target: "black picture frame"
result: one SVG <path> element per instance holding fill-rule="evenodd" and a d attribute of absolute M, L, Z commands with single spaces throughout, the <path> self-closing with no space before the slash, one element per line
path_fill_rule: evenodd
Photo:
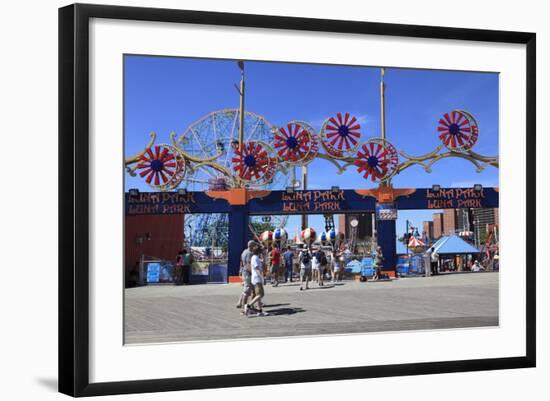
<path fill-rule="evenodd" d="M 195 11 L 97 5 L 75 4 L 59 9 L 59 306 L 59 391 L 72 396 L 88 396 L 228 387 L 396 376 L 535 367 L 536 361 L 536 259 L 536 181 L 535 177 L 536 111 L 536 34 L 532 33 L 347 21 Z M 526 352 L 524 356 L 515 357 L 390 365 L 225 375 L 97 383 L 89 383 L 89 222 L 89 129 L 89 70 L 89 22 L 91 18 L 151 21 L 260 28 L 362 34 L 523 44 L 526 46 L 526 131 L 527 135 L 526 252 Z"/>

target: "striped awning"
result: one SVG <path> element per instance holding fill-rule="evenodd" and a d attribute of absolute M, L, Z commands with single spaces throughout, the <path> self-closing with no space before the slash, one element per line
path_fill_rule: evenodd
<path fill-rule="evenodd" d="M 422 247 L 425 246 L 424 242 L 413 236 L 412 236 L 409 241 L 408 246 L 410 248 Z"/>

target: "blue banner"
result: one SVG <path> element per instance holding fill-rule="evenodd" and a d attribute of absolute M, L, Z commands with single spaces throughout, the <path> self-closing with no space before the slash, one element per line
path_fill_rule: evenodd
<path fill-rule="evenodd" d="M 428 188 L 417 188 L 411 194 L 398 197 L 394 203 L 380 204 L 380 208 L 376 208 L 376 199 L 371 196 L 362 196 L 354 190 L 317 190 L 295 191 L 291 193 L 284 191 L 272 191 L 262 198 L 252 199 L 244 206 L 248 214 L 309 214 L 338 213 L 379 211 L 390 216 L 395 216 L 394 210 L 461 208 L 497 208 L 499 204 L 499 193 L 497 188 L 486 188 L 476 191 L 472 188 L 444 188 L 439 191 L 434 191 Z M 215 199 L 209 196 L 204 192 L 188 192 L 182 195 L 175 192 L 141 192 L 133 195 L 126 193 L 125 202 L 125 209 L 126 215 L 151 215 L 201 213 L 225 213 L 230 212 L 236 207 L 231 207 L 225 199 Z"/>

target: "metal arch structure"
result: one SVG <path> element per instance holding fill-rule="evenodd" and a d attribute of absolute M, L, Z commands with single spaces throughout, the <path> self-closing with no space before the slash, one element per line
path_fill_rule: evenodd
<path fill-rule="evenodd" d="M 171 144 L 154 145 L 157 136 L 151 132 L 149 142 L 143 151 L 125 160 L 126 170 L 132 175 L 139 174 L 154 190 L 169 191 L 178 188 L 206 190 L 213 180 L 223 179 L 228 188 L 245 187 L 255 189 L 285 188 L 289 182 L 289 173 L 292 167 L 308 164 L 316 158 L 327 160 L 332 163 L 340 174 L 353 165 L 365 179 L 380 183 L 390 183 L 392 177 L 415 165 L 421 166 L 429 174 L 434 164 L 443 159 L 452 157 L 467 160 L 480 172 L 488 166 L 499 168 L 498 156 L 482 156 L 472 150 L 481 132 L 474 116 L 465 110 L 456 109 L 444 114 L 439 120 L 436 131 L 441 142 L 433 151 L 417 156 L 410 155 L 404 151 L 397 152 L 396 147 L 384 138 L 373 138 L 361 143 L 360 123 L 348 113 L 338 113 L 324 121 L 319 134 L 309 123 L 299 120 L 293 120 L 280 127 L 275 127 L 260 115 L 250 112 L 245 112 L 244 123 L 245 140 L 240 146 L 236 140 L 240 122 L 239 109 L 225 109 L 210 113 L 189 126 L 179 137 L 171 133 Z M 168 160 L 159 160 L 155 157 L 166 155 L 177 162 L 175 166 Z M 161 155 L 156 155 L 155 150 L 161 148 Z"/>
<path fill-rule="evenodd" d="M 477 153 L 472 150 L 477 141 L 480 131 L 477 121 L 472 114 L 464 110 L 456 109 L 446 114 L 439 120 L 438 133 L 441 143 L 433 150 L 423 155 L 416 156 L 412 156 L 402 151 L 400 153 L 406 160 L 399 164 L 396 174 L 398 174 L 411 166 L 418 165 L 424 168 L 425 172 L 431 173 L 433 165 L 442 159 L 455 157 L 467 160 L 475 166 L 477 172 L 483 171 L 486 167 L 490 166 L 498 168 L 499 164 L 498 156 L 484 156 Z M 464 124 L 462 129 L 459 125 L 460 123 Z M 448 151 L 443 151 L 445 147 Z"/>

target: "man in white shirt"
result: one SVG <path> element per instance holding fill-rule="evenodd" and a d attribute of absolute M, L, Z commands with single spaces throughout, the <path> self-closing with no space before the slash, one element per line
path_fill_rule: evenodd
<path fill-rule="evenodd" d="M 439 273 L 438 270 L 439 255 L 435 252 L 434 248 L 433 247 L 430 249 L 431 267 L 431 271 L 432 275 L 436 275 Z"/>
<path fill-rule="evenodd" d="M 246 316 L 250 316 L 251 312 L 251 308 L 254 304 L 258 303 L 258 316 L 265 316 L 269 313 L 263 312 L 261 300 L 264 296 L 264 289 L 263 282 L 264 284 L 263 269 L 263 261 L 260 256 L 260 251 L 259 247 L 253 250 L 253 255 L 251 259 L 251 283 L 254 287 L 255 293 L 255 297 L 247 304 L 245 304 L 244 312 Z"/>
<path fill-rule="evenodd" d="M 494 271 L 499 271 L 499 256 L 497 252 L 494 256 L 493 260 L 493 264 L 492 269 Z"/>
<path fill-rule="evenodd" d="M 484 268 L 480 265 L 479 261 L 476 260 L 474 263 L 474 264 L 471 269 L 472 272 L 480 272 L 484 271 Z"/>

